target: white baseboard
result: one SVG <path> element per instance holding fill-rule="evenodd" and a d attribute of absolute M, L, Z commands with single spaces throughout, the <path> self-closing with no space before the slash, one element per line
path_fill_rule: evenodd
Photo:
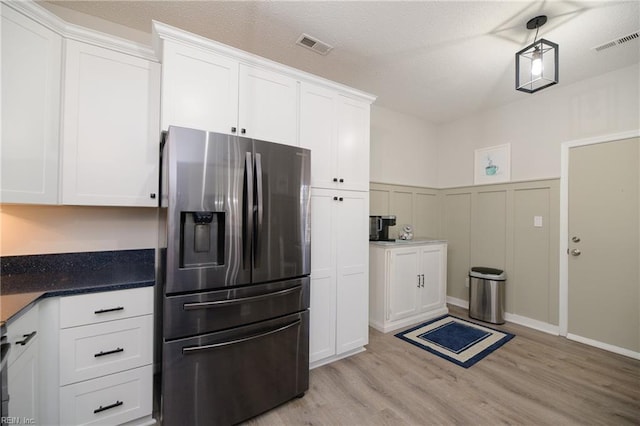
<path fill-rule="evenodd" d="M 446 300 L 448 304 L 449 304 L 460 307 L 466 309 L 468 309 L 468 301 L 463 299 L 454 298 L 454 297 L 447 296 Z"/>
<path fill-rule="evenodd" d="M 559 335 L 559 326 L 548 323 L 530 318 L 518 315 L 505 312 L 505 320 L 512 323 L 520 325 L 550 334 L 555 335 Z"/>
<path fill-rule="evenodd" d="M 550 334 L 559 335 L 559 326 L 522 316 L 505 312 L 504 316 L 506 321 Z M 447 303 L 466 309 L 470 308 L 467 300 L 447 296 Z"/>
<path fill-rule="evenodd" d="M 635 359 L 640 361 L 640 352 L 636 352 L 628 349 L 619 347 L 591 339 L 580 336 L 574 334 L 568 333 L 566 337 L 571 340 L 599 348 L 608 351 L 612 352 Z"/>

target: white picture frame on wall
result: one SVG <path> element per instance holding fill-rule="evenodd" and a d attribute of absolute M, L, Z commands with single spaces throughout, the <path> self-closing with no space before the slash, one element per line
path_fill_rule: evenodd
<path fill-rule="evenodd" d="M 510 175 L 510 144 L 504 144 L 495 146 L 478 149 L 475 150 L 474 163 L 474 184 L 487 184 L 505 182 L 509 182 L 511 178 Z"/>

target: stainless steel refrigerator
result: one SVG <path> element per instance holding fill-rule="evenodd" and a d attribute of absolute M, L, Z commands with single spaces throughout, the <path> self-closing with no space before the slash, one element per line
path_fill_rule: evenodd
<path fill-rule="evenodd" d="M 304 393 L 308 388 L 310 236 L 310 150 L 240 137 L 171 126 L 163 139 L 161 162 L 161 210 L 159 290 L 158 356 L 161 361 L 161 375 L 158 386 L 160 416 L 165 426 L 235 424 L 261 413 Z"/>

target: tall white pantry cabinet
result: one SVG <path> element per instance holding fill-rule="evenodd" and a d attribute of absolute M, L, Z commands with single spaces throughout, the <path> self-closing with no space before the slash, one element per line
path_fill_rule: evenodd
<path fill-rule="evenodd" d="M 311 255 L 310 362 L 312 368 L 361 351 L 368 342 L 368 246 L 370 105 L 376 97 L 249 54 L 205 38 L 156 22 L 154 26 L 154 46 L 162 64 L 161 126 L 163 130 L 174 125 L 254 138 L 311 149 Z"/>

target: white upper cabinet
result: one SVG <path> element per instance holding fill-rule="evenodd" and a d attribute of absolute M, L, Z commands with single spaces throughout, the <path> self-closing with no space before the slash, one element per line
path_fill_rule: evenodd
<path fill-rule="evenodd" d="M 289 76 L 261 68 L 242 64 L 238 59 L 221 55 L 213 51 L 177 43 L 168 40 L 163 42 L 162 111 L 162 128 L 166 130 L 170 125 L 193 128 L 221 133 L 237 135 L 291 145 L 297 145 L 297 80 Z"/>
<path fill-rule="evenodd" d="M 63 145 L 62 204 L 132 206 L 157 206 L 159 146 L 159 105 L 160 67 L 158 63 L 108 49 L 67 39 L 66 48 L 62 141 Z"/>
<path fill-rule="evenodd" d="M 2 63 L 1 72 L 2 113 L 1 172 L 1 186 L 0 201 L 4 203 L 23 203 L 54 204 L 58 203 L 60 92 L 62 37 L 2 3 L 1 44 Z"/>
<path fill-rule="evenodd" d="M 250 66 L 240 65 L 239 104 L 239 131 L 242 136 L 290 145 L 297 145 L 297 115 L 298 111 L 297 94 L 297 80 L 285 75 Z"/>
<path fill-rule="evenodd" d="M 369 187 L 369 144 L 370 106 L 369 102 L 355 100 L 341 94 L 337 91 L 309 83 L 302 83 L 300 94 L 300 145 L 312 150 L 312 187 L 368 191 Z"/>
<path fill-rule="evenodd" d="M 199 48 L 191 47 L 167 41 L 164 45 L 162 69 L 162 129 L 167 130 L 170 125 L 230 134 L 237 130 L 238 114 L 238 61 Z"/>

